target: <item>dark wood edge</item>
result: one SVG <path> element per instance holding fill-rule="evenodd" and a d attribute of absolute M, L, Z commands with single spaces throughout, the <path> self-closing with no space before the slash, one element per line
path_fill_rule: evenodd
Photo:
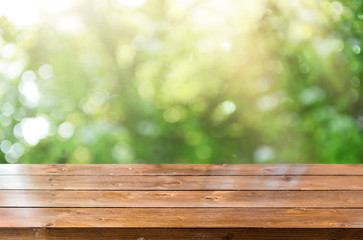
<path fill-rule="evenodd" d="M 243 239 L 258 239 L 262 240 L 279 239 L 300 240 L 333 239 L 347 239 L 354 240 L 363 239 L 363 229 L 352 228 L 348 229 L 344 228 L 336 229 L 316 228 L 318 229 L 302 228 L 280 228 L 276 229 L 260 228 L 223 228 L 203 229 L 189 228 L 191 229 L 179 228 L 90 228 L 0 228 L 0 235 L 2 240 L 31 240 L 35 239 L 39 240 L 72 239 L 78 240 L 83 239 L 108 239 L 112 240 L 125 239 L 141 240 L 158 239 L 199 239 L 203 240 L 210 239 L 216 240 Z"/>

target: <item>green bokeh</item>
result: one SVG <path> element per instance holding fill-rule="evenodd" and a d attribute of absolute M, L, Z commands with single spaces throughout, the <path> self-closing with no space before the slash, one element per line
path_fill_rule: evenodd
<path fill-rule="evenodd" d="M 362 48 L 363 26 L 363 2 L 358 0 L 342 1 L 261 1 L 204 1 L 150 0 L 138 6 L 128 6 L 126 0 L 79 0 L 73 2 L 71 7 L 50 12 L 39 3 L 37 21 L 27 23 L 27 14 L 22 16 L 23 23 L 9 13 L 0 17 L 0 163 L 232 163 L 363 163 L 363 102 L 362 98 L 363 58 Z"/>

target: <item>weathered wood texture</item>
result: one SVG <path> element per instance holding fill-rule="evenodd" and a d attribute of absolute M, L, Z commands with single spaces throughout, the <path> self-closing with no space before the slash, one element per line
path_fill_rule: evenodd
<path fill-rule="evenodd" d="M 172 165 L 0 165 L 0 239 L 136 239 L 140 240 L 151 239 L 363 239 L 363 165 Z"/>
<path fill-rule="evenodd" d="M 330 176 L 343 175 L 363 175 L 363 164 L 299 164 L 264 164 L 175 164 L 86 164 L 74 164 L 70 165 L 60 164 L 20 164 L 16 165 L 4 164 L 0 165 L 0 175 L 78 175 L 96 176 L 99 175 L 129 175 L 133 176 L 138 175 L 142 176 L 153 175 L 183 175 L 206 176 L 228 176 L 235 175 L 239 176 L 248 175 L 254 176 L 259 175 L 276 176 L 295 175 L 299 176 L 318 175 L 326 175 Z"/>
<path fill-rule="evenodd" d="M 36 190 L 32 191 L 22 190 L 0 190 L 0 203 L 2 207 L 80 207 L 86 207 L 90 208 L 95 207 L 111 208 L 120 207 L 185 207 L 195 208 L 212 207 L 242 207 L 301 208 L 328 208 L 333 206 L 336 208 L 363 208 L 363 191 L 62 191 L 42 191 Z"/>
<path fill-rule="evenodd" d="M 133 228 L 200 228 L 313 228 L 359 228 L 363 226 L 363 209 L 318 209 L 296 208 L 282 209 L 260 208 L 2 208 L 0 211 L 0 226 L 5 227 L 35 228 L 46 227 L 97 227 L 116 228 L 120 227 Z"/>
<path fill-rule="evenodd" d="M 363 190 L 363 176 L 0 176 L 0 189 L 35 190 L 127 190 L 140 190 L 147 191 L 170 190 L 185 190 L 189 191 L 200 190 L 234 190 L 238 191 L 253 190 L 351 190 Z"/>

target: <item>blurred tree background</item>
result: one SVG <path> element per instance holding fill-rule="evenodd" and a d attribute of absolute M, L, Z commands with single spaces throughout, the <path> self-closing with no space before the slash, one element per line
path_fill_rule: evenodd
<path fill-rule="evenodd" d="M 222 0 L 14 0 L 0 2 L 0 163 L 363 163 L 363 105 L 361 80 L 363 76 L 362 40 L 363 34 L 363 2 L 358 0 L 343 1 L 313 0 L 296 1 L 273 0 L 242 1 Z"/>

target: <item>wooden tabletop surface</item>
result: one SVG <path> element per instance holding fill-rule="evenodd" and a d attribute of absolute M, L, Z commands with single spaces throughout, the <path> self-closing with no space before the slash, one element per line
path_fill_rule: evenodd
<path fill-rule="evenodd" d="M 129 165 L 11 165 L 0 165 L 0 239 L 97 239 L 101 236 L 108 239 L 134 239 L 138 240 L 153 239 L 363 239 L 363 165 L 171 165 L 155 165 L 151 164 Z"/>

